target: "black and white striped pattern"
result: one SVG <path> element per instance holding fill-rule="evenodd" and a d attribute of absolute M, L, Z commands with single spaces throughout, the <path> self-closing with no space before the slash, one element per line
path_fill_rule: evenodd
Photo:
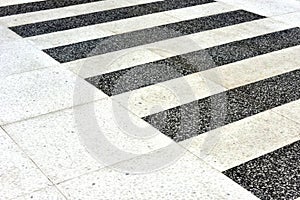
<path fill-rule="evenodd" d="M 109 0 L 48 0 L 0 6 L 0 21 L 25 40 L 31 41 L 44 52 L 82 77 L 110 97 L 127 106 L 122 100 L 135 92 L 146 93 L 163 83 L 173 88 L 191 82 L 199 75 L 210 83 L 221 86 L 216 90 L 212 89 L 208 94 L 198 94 L 198 83 L 189 85 L 190 92 L 177 91 L 183 100 L 146 113 L 136 111 L 136 114 L 161 132 L 180 144 L 190 139 L 196 138 L 211 131 L 258 115 L 288 104 L 299 101 L 300 97 L 300 28 L 281 23 L 275 20 L 212 0 L 196 0 L 132 1 L 116 3 Z M 237 166 L 232 166 L 222 172 L 261 199 L 295 199 L 300 197 L 299 138 L 287 145 L 283 140 L 281 147 L 271 152 L 266 152 L 254 159 L 249 157 L 247 161 Z M 153 56 L 145 56 L 141 60 L 110 66 L 106 60 L 112 61 L 122 55 L 142 48 Z M 171 51 L 167 54 L 159 54 L 155 49 L 161 47 Z M 86 67 L 84 72 L 78 71 L 80 65 Z M 152 107 L 144 102 L 137 102 L 143 106 Z M 98 58 L 102 66 L 94 62 Z M 246 74 L 255 69 L 253 74 Z M 222 72 L 226 76 L 223 81 Z M 192 43 L 198 45 L 188 46 Z"/>

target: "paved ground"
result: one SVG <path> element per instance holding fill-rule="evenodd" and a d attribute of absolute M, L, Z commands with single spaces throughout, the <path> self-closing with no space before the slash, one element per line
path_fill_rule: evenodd
<path fill-rule="evenodd" d="M 45 0 L 0 0 L 0 7 L 0 126 L 0 200 L 37 199 L 196 199 L 286 199 L 290 200 L 300 198 L 300 32 L 300 0 L 185 0 Z"/>

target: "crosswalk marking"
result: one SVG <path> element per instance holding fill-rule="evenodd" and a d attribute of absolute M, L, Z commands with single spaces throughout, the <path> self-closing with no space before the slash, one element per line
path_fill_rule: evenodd
<path fill-rule="evenodd" d="M 134 56 L 128 63 L 128 61 L 119 65 L 115 64 L 115 59 L 121 57 L 126 54 L 128 58 L 127 52 L 145 52 L 145 50 L 154 52 L 162 59 L 195 51 L 232 42 L 234 41 L 241 40 L 286 29 L 292 28 L 293 26 L 278 23 L 272 19 L 264 18 L 266 19 L 257 20 L 232 26 L 223 27 L 223 28 L 206 31 L 180 37 L 140 46 L 109 53 L 101 55 L 73 61 L 62 65 L 84 78 L 88 78 L 94 76 L 128 68 L 138 65 L 156 61 L 160 59 L 156 57 L 144 55 L 141 59 L 137 59 Z M 101 66 L 97 63 L 104 63 Z M 253 26 L 258 28 L 253 30 Z M 177 45 L 179 44 L 189 44 L 187 45 Z M 83 67 L 84 65 L 84 70 L 79 70 Z"/>
<path fill-rule="evenodd" d="M 124 49 L 156 42 L 168 39 L 204 31 L 223 27 L 254 20 L 260 19 L 263 17 L 241 10 L 231 12 L 213 15 L 211 16 L 185 21 L 164 25 L 147 29 L 140 30 L 103 38 L 92 40 L 82 42 L 44 50 L 45 52 L 58 61 L 62 63 L 84 58 L 91 56 L 103 54 Z"/>
<path fill-rule="evenodd" d="M 147 15 L 126 19 L 100 24 L 88 26 L 62 31 L 41 35 L 25 38 L 33 42 L 38 45 L 40 49 L 47 49 L 79 42 L 84 41 L 125 33 L 153 27 L 158 26 L 164 25 L 190 19 L 203 17 L 220 13 L 232 11 L 236 9 L 222 3 L 217 2 L 198 6 L 189 7 L 175 10 L 168 11 Z M 189 13 L 186 17 L 182 17 L 182 13 Z"/>
<path fill-rule="evenodd" d="M 182 105 L 200 99 L 219 93 L 226 90 L 236 88 L 247 84 L 252 83 L 295 70 L 299 69 L 300 63 L 298 59 L 300 52 L 300 46 L 297 46 L 278 51 L 233 63 L 225 65 L 205 71 L 199 72 L 167 81 L 120 94 L 112 97 L 115 100 L 119 102 L 138 116 L 143 117 Z M 152 96 L 156 97 L 155 100 L 146 100 L 145 96 Z M 169 96 L 169 98 L 164 98 L 160 96 Z M 295 62 L 290 62 L 290 60 L 295 60 Z"/>
<path fill-rule="evenodd" d="M 58 1 L 52 0 L 47 0 L 49 1 L 44 1 L 32 2 L 28 3 L 11 5 L 3 7 L 0 7 L 0 17 L 3 16 L 19 14 L 24 13 L 33 12 L 43 10 L 51 9 L 56 8 L 69 6 L 79 4 L 89 3 L 99 1 L 103 1 L 101 0 L 62 0 Z"/>
<path fill-rule="evenodd" d="M 35 12 L 25 13 L 16 15 L 1 17 L 0 20 L 9 27 L 29 24 L 46 21 L 69 17 L 96 12 L 103 11 L 120 8 L 147 3 L 150 0 L 146 0 L 135 2 L 136 1 L 130 2 L 123 0 L 106 0 L 85 4 L 80 4 L 72 6 L 52 9 Z M 154 1 L 160 1 L 156 0 Z"/>
<path fill-rule="evenodd" d="M 240 4 L 232 7 L 227 1 L 201 0 L 190 0 L 186 1 L 174 0 L 64 0 L 60 1 L 52 0 L 43 1 L 35 0 L 0 1 L 0 22 L 21 36 L 23 40 L 30 42 L 59 62 L 61 66 L 69 69 L 102 91 L 103 96 L 108 96 L 161 132 L 183 146 L 194 139 L 198 145 L 208 138 L 220 137 L 224 139 L 216 148 L 227 148 L 223 151 L 219 150 L 206 153 L 202 146 L 192 146 L 189 150 L 261 199 L 294 199 L 300 197 L 298 177 L 300 173 L 298 165 L 299 149 L 298 119 L 294 113 L 286 111 L 294 107 L 300 99 L 300 62 L 298 58 L 300 54 L 300 30 L 297 19 L 299 13 L 291 13 L 284 16 L 268 17 L 251 12 Z M 268 129 L 265 123 L 282 123 L 282 132 L 273 133 L 280 124 Z M 260 127 L 250 136 L 251 125 Z M 252 140 L 266 140 L 265 144 L 260 141 L 256 144 Z M 239 144 L 234 143 L 234 139 L 239 140 Z M 241 152 L 236 152 L 242 144 Z M 288 22 L 289 17 L 295 19 Z M 241 131 L 238 126 L 245 129 Z"/>
<path fill-rule="evenodd" d="M 108 73 L 85 79 L 89 82 L 110 96 L 119 94 L 161 82 L 195 73 L 242 60 L 264 54 L 290 47 L 292 47 L 300 44 L 300 31 L 299 27 L 256 37 L 225 44 L 194 52 L 169 58 L 151 63 L 146 64 Z M 125 76 L 130 72 L 132 76 Z M 140 79 L 140 82 L 136 82 Z"/>
<path fill-rule="evenodd" d="M 212 0 L 191 0 L 187 1 L 171 0 L 162 1 L 145 4 L 127 7 L 110 10 L 92 13 L 65 18 L 48 21 L 31 24 L 22 25 L 20 26 L 10 27 L 13 31 L 17 33 L 23 37 L 28 37 L 43 34 L 75 28 L 91 25 L 107 22 L 128 18 L 144 15 L 175 9 L 198 5 L 208 3 L 215 2 Z"/>
<path fill-rule="evenodd" d="M 300 99 L 300 70 L 293 71 L 266 79 L 236 88 L 202 99 L 180 106 L 155 114 L 142 118 L 166 135 L 178 142 L 182 141 L 217 128 L 240 120 L 293 101 Z"/>

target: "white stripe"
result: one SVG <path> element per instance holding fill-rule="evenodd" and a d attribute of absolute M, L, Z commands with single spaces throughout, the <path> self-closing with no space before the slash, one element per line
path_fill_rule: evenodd
<path fill-rule="evenodd" d="M 274 76 L 298 69 L 300 69 L 300 62 L 299 58 L 300 52 L 300 45 L 293 47 L 289 48 L 248 59 L 222 66 L 202 72 L 203 76 L 229 89 L 235 88 L 244 85 L 261 80 Z"/>
<path fill-rule="evenodd" d="M 299 100 L 286 104 L 283 105 L 273 109 L 273 111 L 291 120 L 296 122 L 296 123 L 300 124 L 300 100 Z"/>
<path fill-rule="evenodd" d="M 124 33 L 132 31 L 144 29 L 156 26 L 158 26 L 190 19 L 195 18 L 231 11 L 235 9 L 222 3 L 211 3 L 213 4 L 202 5 L 169 11 L 158 13 L 142 16 L 116 21 L 84 27 L 63 31 L 31 37 L 26 39 L 33 41 L 40 49 L 44 49 L 56 47 L 78 42 L 83 41 Z M 181 17 L 185 13 L 190 13 L 189 17 Z"/>
<path fill-rule="evenodd" d="M 28 3 L 33 2 L 44 1 L 46 0 L 1 0 L 0 3 L 1 8 L 2 6 L 6 6 L 18 4 Z"/>
<path fill-rule="evenodd" d="M 293 12 L 295 13 L 285 14 L 287 15 L 282 15 L 274 17 L 273 18 L 273 19 L 283 22 L 296 26 L 300 27 L 300 12 Z"/>
<path fill-rule="evenodd" d="M 107 10 L 124 7 L 135 5 L 138 5 L 134 2 L 130 3 L 125 0 L 104 0 L 106 1 L 92 2 L 94 3 L 81 4 L 65 7 L 34 12 L 21 14 L 18 15 L 8 16 L 0 18 L 0 21 L 7 26 L 12 27 L 10 26 L 15 26 L 33 23 L 51 20 L 68 17 L 91 13 L 94 12 L 102 11 Z M 141 1 L 139 4 L 147 3 L 147 1 Z"/>
<path fill-rule="evenodd" d="M 149 50 L 160 56 L 161 58 L 165 58 L 198 50 L 238 40 L 240 40 L 256 36 L 286 29 L 291 27 L 291 25 L 287 25 L 270 19 L 259 20 L 236 25 L 213 30 L 171 39 L 158 42 L 137 47 L 135 47 L 118 51 L 101 55 L 78 60 L 63 64 L 67 68 L 85 78 L 131 67 L 135 65 L 141 64 L 158 60 L 159 57 L 147 56 L 136 61 L 134 58 L 128 63 L 116 64 L 121 55 L 132 54 L 132 52 Z"/>

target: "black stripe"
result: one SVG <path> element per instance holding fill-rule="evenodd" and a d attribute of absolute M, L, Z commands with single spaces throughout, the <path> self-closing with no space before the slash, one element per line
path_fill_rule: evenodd
<path fill-rule="evenodd" d="M 219 66 L 264 54 L 290 47 L 295 46 L 300 44 L 300 28 L 294 28 L 260 36 L 213 47 L 202 50 L 168 58 L 166 59 L 141 65 L 88 78 L 86 80 L 101 90 L 108 95 L 111 96 L 119 94 L 165 81 L 188 75 L 194 73 L 214 68 Z"/>
<path fill-rule="evenodd" d="M 257 114 L 292 101 L 298 100 L 300 97 L 300 70 L 296 70 L 291 72 L 280 75 L 226 91 L 218 94 L 167 110 L 142 118 L 164 134 L 168 136 L 177 142 L 182 141 L 206 132 L 217 128 Z"/>
<path fill-rule="evenodd" d="M 250 21 L 264 18 L 264 17 L 241 10 L 229 12 L 210 16 L 164 25 L 146 29 L 126 33 L 103 38 L 86 41 L 68 45 L 53 48 L 44 50 L 45 52 L 58 61 L 62 63 L 93 56 L 107 53 L 133 47 L 147 44 L 195 33 L 199 32 L 223 27 L 237 24 Z"/>
<path fill-rule="evenodd" d="M 3 6 L 5 7 L 0 7 L 0 17 L 5 16 L 18 14 L 32 12 L 38 11 L 51 9 L 69 6 L 80 4 L 95 2 L 100 1 L 104 1 L 102 0 L 49 0 L 47 1 L 42 1 L 26 3 L 13 5 Z"/>
<path fill-rule="evenodd" d="M 120 8 L 92 13 L 54 20 L 24 25 L 12 27 L 9 28 L 18 34 L 23 37 L 27 37 L 39 35 L 54 32 L 77 28 L 80 27 L 97 24 L 107 22 L 128 18 L 140 16 L 170 10 L 176 9 L 208 3 L 215 2 L 212 0 L 189 0 L 185 1 L 179 0 L 167 0 L 163 1 L 155 2 L 144 4 L 138 5 L 122 8 Z"/>
<path fill-rule="evenodd" d="M 291 200 L 300 197 L 300 141 L 291 144 L 255 159 L 252 160 L 241 165 L 228 170 L 223 173 L 248 190 L 258 197 L 263 200 L 278 199 Z"/>

